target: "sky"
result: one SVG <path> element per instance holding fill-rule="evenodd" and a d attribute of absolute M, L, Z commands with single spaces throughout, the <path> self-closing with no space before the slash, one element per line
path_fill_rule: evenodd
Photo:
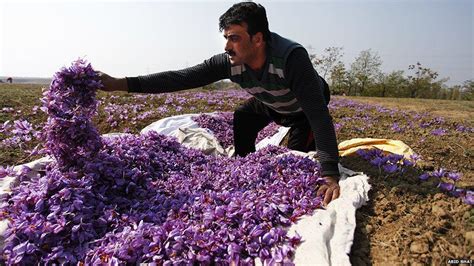
<path fill-rule="evenodd" d="M 96 69 L 117 77 L 145 75 L 162 71 L 180 69 L 200 63 L 213 55 L 224 51 L 224 38 L 218 28 L 218 19 L 235 1 L 144 1 L 140 2 L 116 1 L 40 1 L 0 0 L 0 76 L 35 77 L 52 77 L 61 67 L 70 65 L 75 59 L 84 58 Z M 387 73 L 397 70 L 403 70 L 409 74 L 408 66 L 417 62 L 438 72 L 440 78 L 449 77 L 448 85 L 460 84 L 466 80 L 474 78 L 474 5 L 472 0 L 347 0 L 325 1 L 256 1 L 266 7 L 270 30 L 304 45 L 310 53 L 320 54 L 328 47 L 343 47 L 343 61 L 348 69 L 361 51 L 370 49 L 382 59 L 382 70 Z"/>

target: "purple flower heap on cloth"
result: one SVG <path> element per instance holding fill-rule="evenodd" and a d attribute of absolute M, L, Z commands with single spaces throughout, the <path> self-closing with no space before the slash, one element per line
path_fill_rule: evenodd
<path fill-rule="evenodd" d="M 233 113 L 229 112 L 220 112 L 215 115 L 203 114 L 193 118 L 194 121 L 197 122 L 200 127 L 208 129 L 212 132 L 223 148 L 226 148 L 233 145 Z M 267 137 L 274 135 L 278 130 L 280 126 L 272 122 L 259 132 L 256 139 L 256 143 L 257 143 Z"/>
<path fill-rule="evenodd" d="M 10 220 L 3 253 L 7 263 L 75 263 L 79 261 L 92 264 L 117 262 L 122 263 L 156 262 L 193 263 L 209 264 L 213 262 L 223 263 L 252 264 L 257 257 L 269 264 L 289 262 L 300 237 L 289 237 L 281 226 L 288 226 L 304 214 L 309 214 L 320 206 L 321 199 L 314 194 L 321 182 L 319 165 L 311 160 L 292 155 L 278 156 L 287 150 L 281 147 L 268 147 L 246 157 L 233 159 L 205 155 L 200 151 L 183 147 L 174 140 L 154 132 L 144 135 L 130 135 L 104 140 L 104 145 L 93 161 L 87 161 L 80 172 L 72 168 L 66 172 L 54 167 L 48 169 L 47 174 L 17 188 L 8 202 L 2 207 L 1 216 Z"/>
<path fill-rule="evenodd" d="M 281 147 L 267 147 L 244 158 L 210 157 L 198 150 L 185 148 L 173 139 L 152 132 L 142 135 L 129 135 L 101 140 L 90 120 L 96 109 L 95 90 L 99 86 L 92 68 L 79 60 L 70 68 L 59 71 L 43 100 L 49 116 L 47 130 L 47 150 L 57 159 L 47 167 L 45 175 L 27 179 L 28 170 L 18 173 L 19 180 L 24 180 L 0 206 L 0 219 L 7 219 L 9 223 L 2 249 L 2 258 L 6 264 L 75 264 L 82 262 L 89 264 L 117 264 L 151 262 L 162 264 L 198 263 L 208 265 L 213 263 L 251 265 L 257 257 L 267 264 L 283 263 L 288 264 L 301 237 L 289 237 L 283 226 L 288 226 L 304 214 L 310 214 L 320 206 L 321 198 L 315 195 L 318 186 L 324 182 L 320 175 L 320 166 L 311 160 L 293 155 L 277 156 L 288 150 Z M 0 169 L 3 176 L 9 173 L 10 169 Z"/>
<path fill-rule="evenodd" d="M 208 129 L 212 132 L 223 148 L 226 148 L 233 145 L 233 114 L 229 112 L 221 112 L 214 115 L 205 114 L 201 114 L 198 116 L 193 118 L 194 121 L 197 122 L 200 127 Z"/>
<path fill-rule="evenodd" d="M 101 86 L 97 74 L 90 65 L 83 60 L 79 59 L 72 64 L 69 68 L 63 68 L 56 73 L 49 89 L 44 92 L 42 100 L 43 104 L 42 110 L 46 112 L 49 117 L 44 129 L 47 153 L 55 158 L 59 167 L 64 168 L 75 166 L 80 167 L 99 150 L 102 144 L 100 136 L 96 129 L 93 125 L 91 119 L 97 112 L 96 90 Z"/>

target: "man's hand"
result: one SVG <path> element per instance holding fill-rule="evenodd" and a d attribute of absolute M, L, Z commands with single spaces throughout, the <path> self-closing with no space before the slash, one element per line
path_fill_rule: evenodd
<path fill-rule="evenodd" d="M 107 91 L 128 91 L 128 86 L 126 78 L 122 78 L 120 79 L 112 77 L 109 75 L 102 72 L 98 71 L 99 78 L 101 81 L 103 85 L 102 90 Z"/>
<path fill-rule="evenodd" d="M 323 205 L 325 208 L 329 202 L 339 197 L 340 189 L 340 188 L 338 184 L 339 179 L 338 177 L 326 176 L 327 177 L 322 177 L 325 179 L 326 183 L 320 186 L 317 192 L 317 196 L 320 196 L 324 194 Z"/>

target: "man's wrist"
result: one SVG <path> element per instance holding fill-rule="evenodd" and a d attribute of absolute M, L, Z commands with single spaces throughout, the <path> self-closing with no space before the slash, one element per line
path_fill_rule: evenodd
<path fill-rule="evenodd" d="M 338 163 L 336 162 L 322 162 L 321 165 L 321 175 L 324 176 L 340 176 L 338 165 Z"/>
<path fill-rule="evenodd" d="M 339 181 L 340 179 L 340 175 L 324 175 L 323 178 L 328 178 L 332 179 L 336 181 Z"/>

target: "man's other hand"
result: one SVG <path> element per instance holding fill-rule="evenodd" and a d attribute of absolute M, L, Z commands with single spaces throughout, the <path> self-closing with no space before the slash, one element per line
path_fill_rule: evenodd
<path fill-rule="evenodd" d="M 100 80 L 101 81 L 103 86 L 101 89 L 105 91 L 128 91 L 128 87 L 126 78 L 115 78 L 105 73 L 98 71 L 98 75 Z"/>
<path fill-rule="evenodd" d="M 339 178 L 338 177 L 326 176 L 327 177 L 322 177 L 325 179 L 326 183 L 320 186 L 317 192 L 317 196 L 319 196 L 324 195 L 323 202 L 323 206 L 326 207 L 329 202 L 333 200 L 338 198 L 340 193 L 340 188 L 338 184 L 339 180 Z"/>

